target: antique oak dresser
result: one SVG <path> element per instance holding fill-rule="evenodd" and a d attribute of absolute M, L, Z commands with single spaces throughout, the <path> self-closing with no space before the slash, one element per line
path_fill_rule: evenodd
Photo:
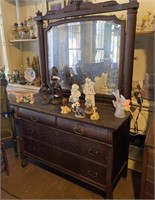
<path fill-rule="evenodd" d="M 60 113 L 60 105 L 40 105 L 40 103 L 36 102 L 32 105 L 22 103 L 18 104 L 12 101 L 11 104 L 15 109 L 20 128 L 20 138 L 19 136 L 22 162 L 22 167 L 27 166 L 27 158 L 32 158 L 48 165 L 56 169 L 104 191 L 105 191 L 107 197 L 112 199 L 112 192 L 115 185 L 121 176 L 125 178 L 127 175 L 128 151 L 129 143 L 128 139 L 129 133 L 130 112 L 126 112 L 126 117 L 122 119 L 114 117 L 114 112 L 115 110 L 113 106 L 108 104 L 98 103 L 97 105 L 100 117 L 98 121 L 91 121 L 88 114 L 84 119 L 79 119 L 74 116 L 74 113 L 70 113 L 65 115 Z"/>

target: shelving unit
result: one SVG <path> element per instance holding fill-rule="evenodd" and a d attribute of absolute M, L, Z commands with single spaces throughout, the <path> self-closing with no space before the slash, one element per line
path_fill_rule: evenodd
<path fill-rule="evenodd" d="M 39 53 L 38 43 L 38 39 L 25 39 L 27 38 L 19 39 L 14 39 L 14 37 L 12 34 L 12 28 L 14 24 L 14 23 L 18 23 L 19 27 L 24 20 L 28 20 L 30 16 L 34 17 L 36 12 L 35 0 L 33 5 L 33 1 L 29 2 L 26 0 L 11 0 L 13 1 L 4 0 L 2 4 L 3 18 L 4 29 L 6 45 L 6 54 L 8 62 L 8 66 L 6 64 L 7 74 L 12 74 L 14 69 L 15 70 L 19 70 L 20 75 L 21 74 L 23 73 L 23 68 L 22 70 L 21 66 L 26 66 L 26 58 L 29 57 L 31 62 L 34 56 L 38 57 Z M 35 35 L 37 38 L 36 27 L 35 29 Z M 40 9 L 40 7 L 38 4 L 38 9 Z M 5 12 L 6 9 L 8 13 Z M 9 15 L 7 14 L 10 13 Z"/>

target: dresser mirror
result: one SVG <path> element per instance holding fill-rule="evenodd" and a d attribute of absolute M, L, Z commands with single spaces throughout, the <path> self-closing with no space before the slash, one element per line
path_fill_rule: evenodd
<path fill-rule="evenodd" d="M 48 83 L 52 75 L 52 67 L 55 66 L 58 68 L 61 87 L 66 91 L 71 89 L 72 84 L 78 84 L 82 92 L 82 86 L 85 82 L 85 80 L 88 76 L 94 82 L 95 90 L 96 94 L 107 94 L 111 95 L 112 90 L 118 89 L 122 85 L 120 77 L 122 72 L 123 54 L 120 50 L 124 48 L 124 34 L 125 36 L 124 27 L 124 21 L 119 20 L 114 16 L 97 16 L 92 17 L 88 17 L 73 19 L 66 20 L 65 23 L 62 21 L 51 24 L 46 30 L 45 38 L 47 39 L 47 57 L 48 55 L 47 64 L 47 71 Z"/>
<path fill-rule="evenodd" d="M 50 88 L 51 70 L 53 66 L 57 66 L 60 79 L 60 83 L 64 94 L 70 94 L 71 84 L 76 83 L 79 85 L 82 93 L 82 86 L 85 82 L 85 78 L 88 77 L 95 82 L 96 98 L 103 99 L 107 98 L 109 99 L 113 98 L 112 91 L 119 88 L 120 93 L 127 98 L 131 98 L 132 79 L 134 50 L 136 23 L 136 17 L 138 5 L 137 0 L 131 0 L 127 3 L 120 4 L 115 1 L 110 1 L 98 3 L 84 2 L 81 0 L 70 1 L 70 4 L 62 9 L 53 11 L 54 10 L 49 11 L 43 16 L 39 10 L 36 14 L 35 20 L 37 24 L 39 43 L 41 82 L 41 92 L 46 92 Z M 116 16 L 119 11 L 127 11 L 123 19 L 118 19 Z"/>

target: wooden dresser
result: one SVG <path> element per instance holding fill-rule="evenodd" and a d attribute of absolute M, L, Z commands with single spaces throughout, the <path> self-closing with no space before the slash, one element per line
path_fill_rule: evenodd
<path fill-rule="evenodd" d="M 42 105 L 36 102 L 32 105 L 24 103 L 18 104 L 12 102 L 11 104 L 16 108 L 16 113 L 19 120 L 20 128 L 20 144 L 22 163 L 22 167 L 26 166 L 25 162 L 28 157 L 33 158 L 71 176 L 76 178 L 97 188 L 105 191 L 106 197 L 111 198 L 114 187 L 121 176 L 125 178 L 127 175 L 128 149 L 129 145 L 129 137 L 130 113 L 126 111 L 126 117 L 122 119 L 114 117 L 114 113 L 115 109 L 112 105 L 101 103 L 96 104 L 100 117 L 99 121 L 94 121 L 90 120 L 89 115 L 82 119 L 75 117 L 73 112 L 66 114 L 61 114 L 60 105 Z"/>
<path fill-rule="evenodd" d="M 154 112 L 152 118 L 151 122 L 146 139 L 144 149 L 143 166 L 142 174 L 141 185 L 141 189 L 140 198 L 143 199 L 155 199 L 154 190 L 155 186 L 154 181 L 154 162 L 155 150 L 154 133 L 154 122 L 155 124 L 154 117 Z"/>

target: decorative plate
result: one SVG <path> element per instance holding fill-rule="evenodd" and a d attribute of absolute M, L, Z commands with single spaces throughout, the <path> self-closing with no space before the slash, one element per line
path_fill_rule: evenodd
<path fill-rule="evenodd" d="M 27 68 L 24 72 L 24 76 L 25 78 L 28 82 L 32 82 L 36 77 L 36 75 L 35 71 L 31 68 Z"/>

